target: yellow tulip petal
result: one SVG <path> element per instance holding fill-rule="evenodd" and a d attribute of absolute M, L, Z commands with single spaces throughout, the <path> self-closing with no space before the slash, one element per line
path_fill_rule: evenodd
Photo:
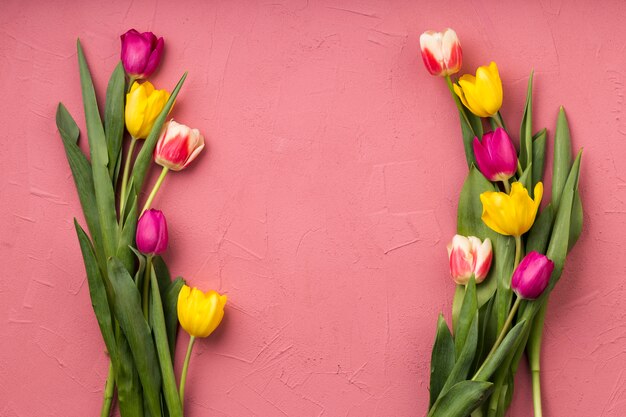
<path fill-rule="evenodd" d="M 146 108 L 147 97 L 145 88 L 137 83 L 136 82 L 128 95 L 127 93 L 127 101 L 125 109 L 125 121 L 127 129 L 132 136 L 136 138 L 140 138 L 141 128 L 143 121 Z"/>
<path fill-rule="evenodd" d="M 509 206 L 509 198 L 506 194 L 498 192 L 485 192 L 480 195 L 480 199 L 483 205 L 482 220 L 487 226 L 498 233 L 505 235 L 510 235 L 507 218 L 510 213 Z"/>
<path fill-rule="evenodd" d="M 482 103 L 482 98 L 479 91 L 477 89 L 475 84 L 470 82 L 466 80 L 460 79 L 459 83 L 462 89 L 468 104 L 466 105 L 471 112 L 480 117 L 489 117 L 490 115 L 485 109 Z"/>

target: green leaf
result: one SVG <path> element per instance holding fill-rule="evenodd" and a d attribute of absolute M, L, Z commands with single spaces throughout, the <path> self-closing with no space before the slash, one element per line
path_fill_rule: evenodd
<path fill-rule="evenodd" d="M 460 354 L 441 391 L 440 396 L 444 396 L 454 385 L 466 379 L 469 373 L 475 357 L 478 341 L 478 336 L 479 316 L 478 311 L 476 311 L 471 322 L 468 334 Z"/>
<path fill-rule="evenodd" d="M 532 163 L 528 166 L 527 166 L 518 180 L 528 191 L 531 197 L 533 196 L 533 192 L 534 192 L 532 185 Z"/>
<path fill-rule="evenodd" d="M 562 106 L 559 111 L 555 132 L 554 145 L 554 154 L 552 184 L 552 202 L 555 207 L 558 207 L 560 198 L 571 167 L 571 153 L 572 155 L 570 132 L 565 112 Z"/>
<path fill-rule="evenodd" d="M 113 329 L 113 322 L 104 282 L 90 241 L 87 235 L 74 218 L 74 223 L 80 246 L 86 270 L 92 306 L 103 338 L 108 352 L 114 362 L 117 358 L 115 337 Z"/>
<path fill-rule="evenodd" d="M 527 95 L 525 107 L 520 129 L 520 164 L 524 170 L 528 169 L 533 161 L 532 159 L 533 155 L 532 126 L 532 92 L 534 71 L 531 72 L 528 82 Z M 529 171 L 529 183 L 533 185 L 533 180 L 532 171 Z"/>
<path fill-rule="evenodd" d="M 453 338 L 442 314 L 440 314 L 438 319 L 436 336 L 431 356 L 430 389 L 430 401 L 429 406 L 432 406 L 438 397 L 447 379 L 455 364 L 455 354 Z"/>
<path fill-rule="evenodd" d="M 133 194 L 131 204 L 131 208 L 122 228 L 117 246 L 116 257 L 120 260 L 127 270 L 131 275 L 135 270 L 135 256 L 132 249 L 135 243 L 136 230 L 137 224 L 137 197 Z"/>
<path fill-rule="evenodd" d="M 170 352 L 163 308 L 159 286 L 154 268 L 151 269 L 151 305 L 150 314 L 151 320 L 161 373 L 163 380 L 163 392 L 169 415 L 173 417 L 183 417 L 181 402 L 178 393 L 174 371 L 172 358 Z"/>
<path fill-rule="evenodd" d="M 94 246 L 97 260 L 104 260 L 100 224 L 95 199 L 95 194 L 93 180 L 90 163 L 77 145 L 77 141 L 79 137 L 79 129 L 75 122 L 63 104 L 59 103 L 56 114 L 56 121 L 65 150 L 67 159 L 71 169 L 81 205 L 84 215 Z M 104 271 L 106 268 L 104 263 L 100 263 L 100 268 Z"/>
<path fill-rule="evenodd" d="M 122 332 L 118 330 L 116 338 L 118 357 L 118 364 L 115 369 L 115 380 L 120 411 L 122 416 L 139 417 L 144 417 L 144 404 L 141 384 L 129 344 Z"/>
<path fill-rule="evenodd" d="M 157 118 L 150 133 L 146 139 L 135 161 L 132 173 L 133 189 L 134 187 L 136 195 L 142 189 L 146 174 L 153 157 L 153 152 L 155 147 L 163 125 L 188 74 L 185 72 L 177 84 L 165 106 Z"/>
<path fill-rule="evenodd" d="M 545 160 L 545 155 L 547 136 L 547 131 L 545 128 L 533 136 L 532 147 L 533 154 L 532 159 L 533 166 L 532 171 L 533 189 L 535 184 L 543 180 Z"/>
<path fill-rule="evenodd" d="M 177 331 L 178 331 L 178 323 L 177 305 L 179 293 L 181 289 L 185 284 L 185 280 L 181 277 L 177 277 L 167 288 L 163 297 L 162 296 L 165 320 L 170 350 L 170 352 L 175 352 Z"/>
<path fill-rule="evenodd" d="M 495 342 L 497 335 L 496 336 L 497 326 L 497 317 L 493 313 L 495 302 L 495 295 L 483 306 L 479 310 L 479 332 L 478 341 L 475 358 L 473 366 L 474 371 L 478 369 L 484 360 L 488 353 L 488 352 Z"/>
<path fill-rule="evenodd" d="M 135 283 L 122 263 L 115 258 L 110 258 L 108 262 L 108 274 L 115 293 L 114 313 L 127 340 L 136 366 L 150 413 L 155 416 L 161 416 L 160 394 L 161 390 L 161 374 L 156 366 L 157 356 L 151 334 L 150 328 L 144 318 L 141 307 L 141 297 Z"/>
<path fill-rule="evenodd" d="M 547 248 L 551 232 L 554 219 L 554 210 L 551 202 L 538 216 L 529 233 L 526 244 L 526 252 L 535 251 L 544 254 Z"/>
<path fill-rule="evenodd" d="M 488 382 L 476 381 L 463 381 L 458 383 L 449 390 L 447 394 L 439 398 L 430 411 L 427 417 L 466 417 L 474 410 L 480 406 L 491 393 L 494 385 Z"/>
<path fill-rule="evenodd" d="M 454 329 L 455 352 L 457 359 L 460 357 L 469 335 L 478 309 L 476 293 L 476 284 L 473 276 L 467 285 L 464 299 L 456 325 Z"/>
<path fill-rule="evenodd" d="M 168 268 L 161 256 L 155 256 L 153 259 L 153 264 L 156 274 L 157 279 L 159 283 L 159 287 L 161 290 L 161 297 L 164 298 L 164 295 L 167 288 L 171 283 L 171 276 Z"/>
<path fill-rule="evenodd" d="M 124 130 L 124 106 L 125 74 L 123 66 L 120 61 L 113 72 L 108 84 L 106 96 L 105 119 L 105 133 L 108 152 L 109 170 L 110 177 L 115 184 L 117 179 L 116 174 L 119 170 L 118 164 L 120 160 Z"/>
<path fill-rule="evenodd" d="M 466 236 L 476 236 L 483 240 L 487 237 L 491 239 L 494 254 L 491 269 L 486 279 L 477 288 L 478 308 L 484 305 L 493 295 L 497 287 L 499 295 L 496 299 L 495 311 L 498 318 L 499 328 L 503 325 L 509 310 L 511 297 L 510 282 L 515 251 L 515 243 L 513 237 L 500 235 L 487 227 L 482 220 L 482 204 L 480 200 L 480 194 L 487 191 L 497 191 L 493 184 L 486 179 L 476 168 L 472 166 L 462 189 L 459 199 L 457 225 L 457 233 Z M 457 319 L 459 310 L 463 300 L 463 293 L 457 289 L 453 303 L 453 324 Z"/>
<path fill-rule="evenodd" d="M 117 223 L 115 207 L 115 195 L 107 167 L 108 157 L 104 131 L 100 117 L 93 84 L 80 42 L 77 41 L 78 58 L 85 115 L 89 141 L 95 195 L 103 242 L 104 252 L 107 257 L 115 254 L 117 239 Z"/>
<path fill-rule="evenodd" d="M 570 232 L 568 246 L 568 253 L 572 249 L 578 240 L 582 232 L 583 224 L 583 210 L 582 203 L 578 189 L 576 189 L 574 195 L 571 217 L 570 222 Z"/>
<path fill-rule="evenodd" d="M 521 320 L 509 331 L 504 339 L 491 357 L 486 360 L 481 368 L 473 378 L 473 380 L 480 381 L 488 381 L 496 370 L 498 369 L 508 355 L 512 353 L 521 340 L 525 329 L 526 324 L 526 320 Z"/>

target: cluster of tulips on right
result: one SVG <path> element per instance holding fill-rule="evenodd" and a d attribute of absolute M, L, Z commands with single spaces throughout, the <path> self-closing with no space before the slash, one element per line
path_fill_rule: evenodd
<path fill-rule="evenodd" d="M 566 256 L 578 239 L 582 230 L 583 213 L 578 187 L 582 151 L 572 160 L 570 132 L 563 108 L 559 111 L 554 137 L 554 152 L 551 201 L 540 211 L 544 188 L 543 182 L 547 128 L 533 134 L 532 117 L 532 72 L 529 78 L 527 97 L 519 134 L 519 152 L 500 113 L 503 97 L 503 86 L 496 62 L 477 68 L 475 75 L 466 74 L 453 81 L 452 76 L 460 71 L 462 64 L 462 49 L 456 33 L 450 28 L 442 32 L 426 31 L 419 37 L 423 61 L 429 73 L 445 80 L 458 110 L 469 173 L 459 198 L 457 232 L 448 247 L 450 273 L 457 285 L 452 308 L 452 331 L 440 315 L 431 361 L 430 400 L 428 417 L 504 416 L 512 400 L 515 376 L 522 356 L 526 351 L 532 376 L 534 416 L 542 416 L 540 364 L 541 343 L 548 296 L 561 276 Z"/>

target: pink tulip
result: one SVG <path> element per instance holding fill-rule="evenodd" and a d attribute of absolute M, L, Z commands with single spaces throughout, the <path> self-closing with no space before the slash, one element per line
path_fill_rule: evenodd
<path fill-rule="evenodd" d="M 424 32 L 420 37 L 420 45 L 424 64 L 426 68 L 432 75 L 439 76 L 445 76 L 456 73 L 460 70 L 462 63 L 462 52 L 459 40 L 454 30 L 448 28 L 442 32 L 428 31 Z"/>
<path fill-rule="evenodd" d="M 455 235 L 452 241 L 447 247 L 449 258 L 451 276 L 457 284 L 466 285 L 473 275 L 477 284 L 482 282 L 486 277 L 490 269 L 492 258 L 492 246 L 489 237 L 482 242 L 479 238 L 472 236 L 467 237 L 460 235 Z"/>
<path fill-rule="evenodd" d="M 535 299 L 539 297 L 546 288 L 550 280 L 551 275 L 554 269 L 554 262 L 545 256 L 537 252 L 533 251 L 525 256 L 516 269 L 513 274 L 511 283 L 511 287 L 518 296 L 525 299 Z"/>
<path fill-rule="evenodd" d="M 136 242 L 138 250 L 144 254 L 149 255 L 158 255 L 162 253 L 167 249 L 168 241 L 168 236 L 167 223 L 164 215 L 160 210 L 150 209 L 144 212 L 138 221 L 136 235 Z"/>
<path fill-rule="evenodd" d="M 128 75 L 135 79 L 144 79 L 149 77 L 156 69 L 160 62 L 163 53 L 164 41 L 162 37 L 157 39 L 155 35 L 151 32 L 140 33 L 133 28 L 121 35 L 121 59 L 125 70 Z"/>
<path fill-rule="evenodd" d="M 190 164 L 198 155 L 204 147 L 204 138 L 197 129 L 192 129 L 187 126 L 178 123 L 172 120 L 167 124 L 160 137 L 156 146 L 154 155 L 156 163 L 162 166 L 175 171 L 180 171 Z"/>
<path fill-rule="evenodd" d="M 493 181 L 506 181 L 515 174 L 517 166 L 517 156 L 515 148 L 511 140 L 504 129 L 498 127 L 495 131 L 486 133 L 482 136 L 482 142 L 475 137 L 473 143 L 473 147 L 476 160 L 479 169 L 488 180 Z"/>

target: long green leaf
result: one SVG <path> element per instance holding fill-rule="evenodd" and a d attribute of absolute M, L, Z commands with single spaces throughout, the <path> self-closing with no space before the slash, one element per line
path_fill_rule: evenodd
<path fill-rule="evenodd" d="M 132 176 L 133 185 L 136 195 L 141 191 L 149 166 L 152 161 L 153 153 L 155 147 L 163 125 L 188 74 L 185 72 L 177 84 L 165 106 L 157 118 L 150 133 L 146 139 L 135 161 Z"/>
<path fill-rule="evenodd" d="M 457 383 L 467 379 L 475 357 L 478 341 L 479 313 L 476 311 L 472 320 L 469 331 L 462 350 L 441 391 L 440 396 L 443 396 Z"/>
<path fill-rule="evenodd" d="M 146 403 L 150 412 L 154 416 L 161 416 L 160 396 L 161 388 L 161 375 L 159 369 L 155 365 L 158 361 L 154 344 L 152 338 L 150 328 L 144 318 L 141 308 L 141 298 L 135 283 L 122 263 L 115 258 L 110 258 L 108 262 L 108 274 L 115 293 L 114 313 L 127 340 L 142 384 Z"/>
<path fill-rule="evenodd" d="M 439 398 L 429 413 L 427 417 L 466 417 L 474 410 L 480 406 L 491 393 L 493 388 L 493 384 L 481 381 L 461 381 L 450 389 L 447 394 Z"/>
<path fill-rule="evenodd" d="M 583 224 L 583 208 L 582 203 L 578 189 L 575 190 L 572 211 L 571 215 L 570 228 L 570 233 L 568 245 L 568 253 L 572 249 L 578 240 L 582 232 Z"/>
<path fill-rule="evenodd" d="M 555 132 L 554 143 L 554 154 L 552 184 L 552 202 L 555 207 L 558 207 L 560 198 L 571 167 L 571 156 L 572 152 L 571 145 L 570 131 L 565 112 L 562 106 L 559 111 Z"/>
<path fill-rule="evenodd" d="M 118 170 L 119 157 L 121 153 L 124 128 L 124 104 L 125 74 L 123 66 L 120 61 L 113 72 L 109 81 L 106 94 L 105 119 L 105 132 L 108 154 L 108 168 L 110 177 L 115 184 L 117 179 L 115 175 Z"/>
<path fill-rule="evenodd" d="M 159 285 L 154 268 L 151 269 L 151 306 L 150 313 L 151 321 L 163 382 L 163 391 L 170 417 L 182 417 L 182 407 L 177 388 L 172 359 L 170 353 L 164 314 Z"/>
<path fill-rule="evenodd" d="M 111 180 L 108 171 L 108 154 L 103 126 L 101 121 L 92 80 L 80 42 L 77 40 L 77 48 L 83 100 L 90 149 L 92 170 L 96 202 L 102 235 L 104 252 L 107 257 L 115 254 L 117 239 L 117 223 L 115 207 L 115 196 Z"/>
<path fill-rule="evenodd" d="M 528 82 L 527 95 L 525 107 L 520 129 L 520 163 L 523 169 L 526 170 L 532 162 L 533 152 L 532 129 L 532 92 L 534 71 L 531 72 Z M 529 183 L 533 185 L 532 171 L 529 171 Z"/>
<path fill-rule="evenodd" d="M 547 131 L 545 128 L 533 136 L 532 145 L 532 150 L 533 154 L 532 159 L 532 166 L 533 164 L 532 172 L 533 190 L 535 184 L 543 180 L 545 160 L 545 156 L 547 136 Z"/>
<path fill-rule="evenodd" d="M 133 195 L 132 198 L 129 212 L 121 231 L 117 245 L 116 257 L 120 260 L 131 274 L 136 270 L 135 265 L 135 255 L 133 254 L 132 247 L 135 243 L 135 239 L 137 223 L 137 217 L 138 213 L 137 208 L 137 196 Z"/>
<path fill-rule="evenodd" d="M 71 169 L 81 205 L 84 215 L 94 246 L 97 260 L 104 259 L 103 252 L 100 224 L 95 199 L 95 194 L 93 180 L 90 163 L 77 145 L 77 141 L 79 137 L 79 129 L 75 122 L 63 104 L 59 103 L 56 114 L 56 121 L 65 150 L 67 159 Z M 101 270 L 106 270 L 104 263 L 100 263 Z"/>
<path fill-rule="evenodd" d="M 454 329 L 455 352 L 457 360 L 459 359 L 461 355 L 473 325 L 476 314 L 478 310 L 478 306 L 476 294 L 476 284 L 473 276 L 467 285 L 463 303 L 461 308 L 459 317 Z"/>
<path fill-rule="evenodd" d="M 167 288 L 165 294 L 162 298 L 163 302 L 165 320 L 167 331 L 170 352 L 175 352 L 176 342 L 176 338 L 178 330 L 178 325 L 177 304 L 179 293 L 185 282 L 182 277 L 177 277 Z"/>
<path fill-rule="evenodd" d="M 547 249 L 555 215 L 552 203 L 549 203 L 541 212 L 538 216 L 529 233 L 526 245 L 526 252 L 535 251 L 544 254 Z"/>
<path fill-rule="evenodd" d="M 74 223 L 84 261 L 89 286 L 89 290 L 92 306 L 98 322 L 102 336 L 110 356 L 113 361 L 117 359 L 116 345 L 113 327 L 112 315 L 110 310 L 104 283 L 91 243 L 88 237 L 75 218 Z"/>
<path fill-rule="evenodd" d="M 438 319 L 436 336 L 432 351 L 431 358 L 430 385 L 429 384 L 430 396 L 430 401 L 429 406 L 432 406 L 438 397 L 447 379 L 455 364 L 455 351 L 453 338 L 442 314 L 440 314 Z"/>
<path fill-rule="evenodd" d="M 137 369 L 136 369 L 131 350 L 127 340 L 122 332 L 118 330 L 116 338 L 116 342 L 119 362 L 115 370 L 115 379 L 120 411 L 122 416 L 139 417 L 145 417 L 144 412 L 144 405 L 142 388 Z"/>
<path fill-rule="evenodd" d="M 521 320 L 510 330 L 500 345 L 493 354 L 484 364 L 477 374 L 473 378 L 473 380 L 480 381 L 488 381 L 496 370 L 498 369 L 508 355 L 514 352 L 515 347 L 519 344 L 524 332 L 526 324 L 526 320 Z"/>

